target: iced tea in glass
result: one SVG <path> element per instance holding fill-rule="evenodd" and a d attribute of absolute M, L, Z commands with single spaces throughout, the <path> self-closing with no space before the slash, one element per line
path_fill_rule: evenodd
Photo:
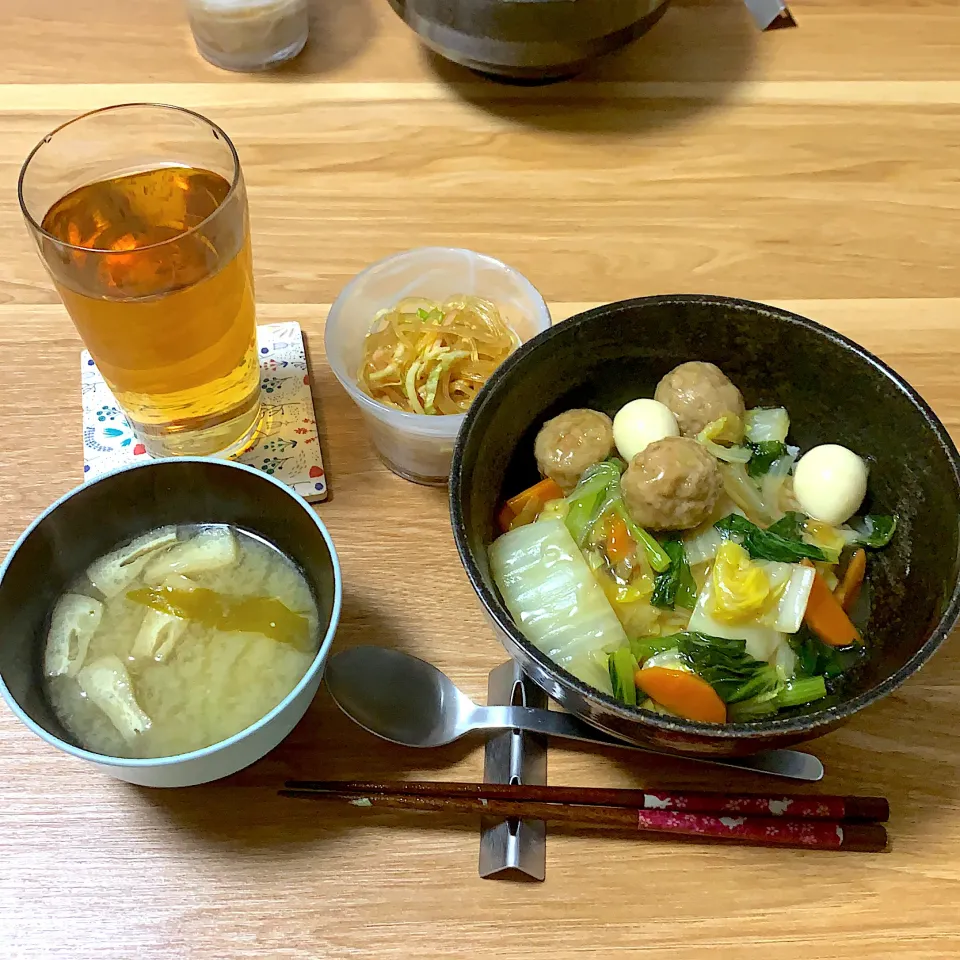
<path fill-rule="evenodd" d="M 228 456 L 242 451 L 254 438 L 261 410 L 250 238 L 245 188 L 235 148 L 223 131 L 203 117 L 181 108 L 144 104 L 111 107 L 75 119 L 49 134 L 28 157 L 20 175 L 20 202 L 43 261 L 77 329 L 137 435 L 152 455 Z"/>

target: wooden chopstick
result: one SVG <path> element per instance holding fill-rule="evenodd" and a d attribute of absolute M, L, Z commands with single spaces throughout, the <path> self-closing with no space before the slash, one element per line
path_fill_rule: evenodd
<path fill-rule="evenodd" d="M 366 784 L 377 788 L 369 791 L 344 790 L 329 782 L 321 789 L 304 789 L 294 786 L 299 781 L 292 781 L 279 793 L 284 796 L 317 801 L 343 802 L 362 808 L 466 814 L 504 818 L 529 818 L 592 828 L 633 829 L 644 835 L 671 835 L 724 840 L 730 842 L 811 849 L 877 852 L 886 849 L 887 835 L 883 824 L 812 818 L 806 819 L 774 815 L 760 816 L 729 813 L 724 814 L 619 806 L 509 799 L 463 794 L 435 795 L 393 791 L 390 784 Z"/>
<path fill-rule="evenodd" d="M 589 806 L 623 807 L 641 810 L 665 810 L 696 813 L 783 817 L 794 819 L 882 822 L 890 817 L 887 798 L 850 796 L 729 794 L 720 792 L 641 789 L 615 789 L 557 786 L 421 781 L 373 782 L 369 781 L 287 781 L 286 788 L 299 792 L 368 796 L 382 794 L 550 803 Z"/>

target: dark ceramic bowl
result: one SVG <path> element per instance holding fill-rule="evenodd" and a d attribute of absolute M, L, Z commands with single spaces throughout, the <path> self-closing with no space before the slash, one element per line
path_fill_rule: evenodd
<path fill-rule="evenodd" d="M 307 502 L 280 481 L 247 465 L 226 461 L 185 457 L 134 464 L 90 481 L 66 494 L 35 519 L 14 545 L 0 569 L 0 698 L 27 727 L 48 743 L 120 779 L 147 786 L 174 787 L 199 784 L 231 774 L 256 761 L 281 742 L 303 716 L 316 693 L 339 620 L 342 590 L 338 558 L 326 528 Z M 189 753 L 150 759 L 110 757 L 83 749 L 60 723 L 46 696 L 40 657 L 49 626 L 50 612 L 59 597 L 90 563 L 125 541 L 162 525 L 196 523 L 232 524 L 273 544 L 297 564 L 313 591 L 320 615 L 319 649 L 310 667 L 290 693 L 260 720 L 227 739 Z"/>
<path fill-rule="evenodd" d="M 947 432 L 925 401 L 889 367 L 850 340 L 800 316 L 749 301 L 705 296 L 661 296 L 606 305 L 569 319 L 527 342 L 498 369 L 470 408 L 456 445 L 451 476 L 451 510 L 454 535 L 463 564 L 487 614 L 508 651 L 554 700 L 594 725 L 627 740 L 685 752 L 737 755 L 817 737 L 897 688 L 933 655 L 960 618 L 960 458 Z M 637 396 L 652 396 L 658 380 L 675 365 L 688 360 L 714 361 L 740 387 L 748 406 L 785 405 L 791 416 L 791 439 L 803 449 L 825 442 L 843 443 L 872 461 L 867 508 L 900 515 L 898 533 L 889 547 L 872 555 L 869 573 L 873 600 L 866 632 L 874 652 L 866 668 L 848 683 L 839 702 L 772 720 L 716 726 L 655 715 L 622 705 L 567 673 L 527 641 L 515 625 L 492 580 L 486 549 L 496 536 L 495 517 L 501 500 L 536 481 L 533 439 L 544 421 L 571 407 L 591 407 L 612 413 Z"/>
<path fill-rule="evenodd" d="M 479 0 L 388 0 L 398 15 L 415 31 L 426 46 L 447 59 L 501 81 L 538 83 L 562 79 L 576 74 L 596 58 L 617 49 L 648 32 L 664 14 L 670 0 Z"/>

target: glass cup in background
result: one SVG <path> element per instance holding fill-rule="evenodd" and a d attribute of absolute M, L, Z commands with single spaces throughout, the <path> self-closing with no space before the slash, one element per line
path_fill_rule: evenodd
<path fill-rule="evenodd" d="M 256 433 L 261 410 L 250 236 L 245 188 L 236 149 L 223 131 L 204 117 L 182 108 L 150 104 L 127 104 L 88 113 L 54 130 L 33 149 L 20 172 L 19 195 L 22 211 L 43 261 L 87 349 L 147 451 L 154 456 L 232 456 L 247 447 Z"/>
<path fill-rule="evenodd" d="M 187 0 L 187 12 L 197 48 L 204 58 L 220 68 L 236 71 L 257 71 L 269 69 L 297 56 L 306 44 L 309 30 L 308 0 Z"/>

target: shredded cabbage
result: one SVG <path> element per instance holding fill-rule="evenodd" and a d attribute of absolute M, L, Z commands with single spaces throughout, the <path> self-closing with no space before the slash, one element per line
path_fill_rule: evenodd
<path fill-rule="evenodd" d="M 691 568 L 714 559 L 724 539 L 720 531 L 716 529 L 712 520 L 708 524 L 695 529 L 683 538 L 683 544 L 688 563 Z"/>
<path fill-rule="evenodd" d="M 842 550 L 851 542 L 848 533 L 827 523 L 807 517 L 803 523 L 803 537 L 804 541 L 820 548 L 832 564 L 838 562 Z"/>
<path fill-rule="evenodd" d="M 479 297 L 458 295 L 440 303 L 419 298 L 406 298 L 392 308 L 380 311 L 374 319 L 372 328 L 365 340 L 363 357 L 358 374 L 358 386 L 373 399 L 406 412 L 429 415 L 459 414 L 465 411 L 493 371 L 520 343 L 518 336 L 503 320 L 496 305 Z"/>
<path fill-rule="evenodd" d="M 693 672 L 688 658 L 680 651 L 679 647 L 674 646 L 670 649 L 653 655 L 648 658 L 644 661 L 643 668 L 661 667 L 665 668 L 678 670 L 682 672 Z"/>
<path fill-rule="evenodd" d="M 741 623 L 758 619 L 770 605 L 773 586 L 762 565 L 751 562 L 749 554 L 741 545 L 728 541 L 720 546 L 711 574 L 712 584 L 712 604 L 708 609 L 714 618 L 725 623 Z"/>
<path fill-rule="evenodd" d="M 757 486 L 749 476 L 743 463 L 721 463 L 719 467 L 725 491 L 730 498 L 744 513 L 748 520 L 758 525 L 767 526 L 772 520 L 768 508 L 761 496 Z"/>
<path fill-rule="evenodd" d="M 790 423 L 787 409 L 782 408 L 757 408 L 747 411 L 744 418 L 744 423 L 746 439 L 752 443 L 757 443 L 774 441 L 782 443 L 786 441 Z"/>
<path fill-rule="evenodd" d="M 796 654 L 788 642 L 782 642 L 777 648 L 776 652 L 771 660 L 771 664 L 776 667 L 781 679 L 785 681 L 791 680 L 795 676 L 797 669 L 797 658 Z"/>
<path fill-rule="evenodd" d="M 739 419 L 727 417 L 723 417 L 706 425 L 696 438 L 714 457 L 724 462 L 745 464 L 750 460 L 752 453 L 748 447 L 736 445 L 724 446 L 717 442 L 734 435 L 734 429 L 731 425 L 731 421 L 739 428 Z"/>
<path fill-rule="evenodd" d="M 815 577 L 815 569 L 797 564 L 784 564 L 790 571 L 789 578 L 784 587 L 777 606 L 775 626 L 779 632 L 790 634 L 798 632 L 803 623 L 803 619 Z"/>
<path fill-rule="evenodd" d="M 768 515 L 775 521 L 783 517 L 789 504 L 785 504 L 783 494 L 785 484 L 796 461 L 796 456 L 789 453 L 774 462 L 760 482 L 760 498 Z"/>
<path fill-rule="evenodd" d="M 795 456 L 789 452 L 772 464 L 767 474 L 762 477 L 759 485 L 749 474 L 743 463 L 723 463 L 719 465 L 725 491 L 729 497 L 743 512 L 747 519 L 759 526 L 765 527 L 782 518 L 785 512 L 793 506 L 793 498 L 790 473 L 795 462 Z"/>
<path fill-rule="evenodd" d="M 691 616 L 688 627 L 689 631 L 720 638 L 745 641 L 747 653 L 755 659 L 768 662 L 784 639 L 784 635 L 771 626 L 757 621 L 745 623 L 725 623 L 715 618 L 710 612 L 713 606 L 713 591 L 712 578 L 708 577 L 700 593 L 696 607 Z"/>

